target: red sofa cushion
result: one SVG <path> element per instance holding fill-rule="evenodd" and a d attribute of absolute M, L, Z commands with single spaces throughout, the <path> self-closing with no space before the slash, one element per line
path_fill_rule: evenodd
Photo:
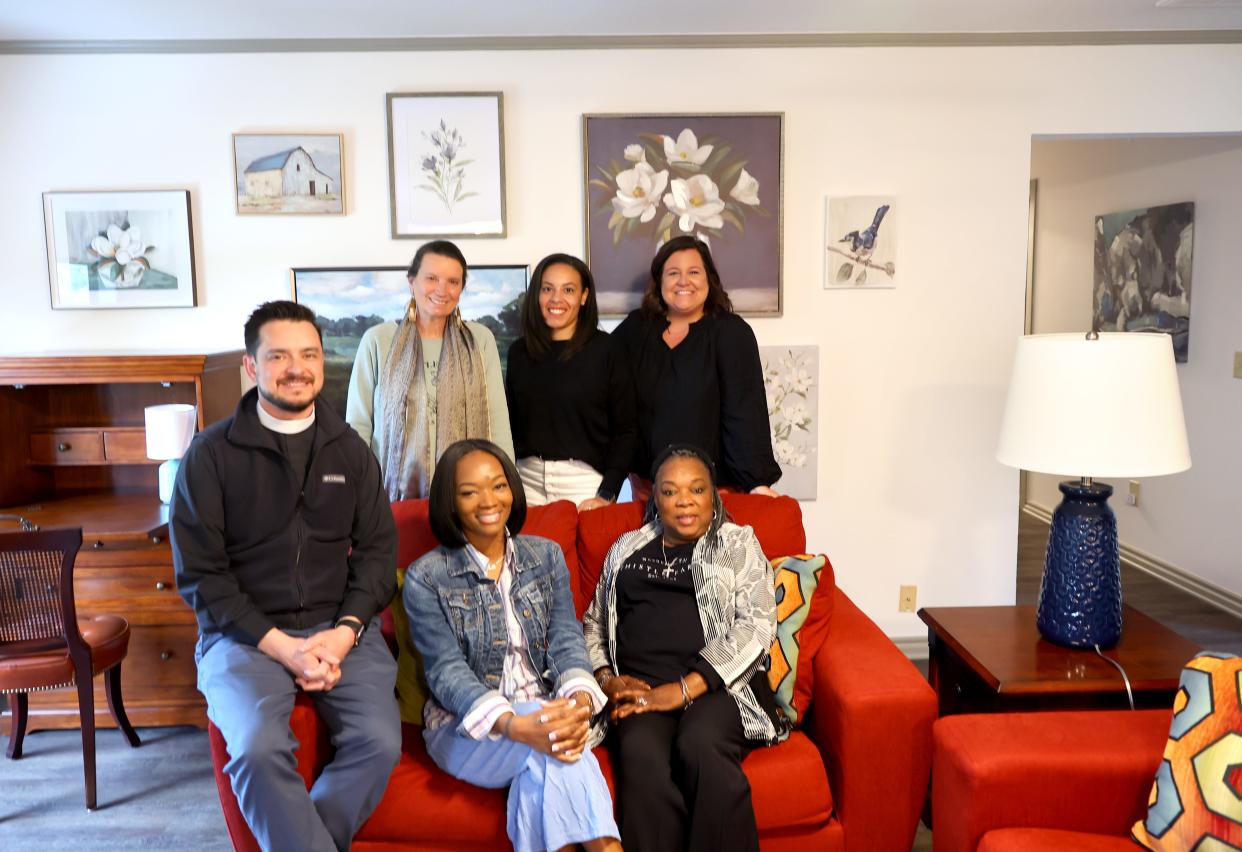
<path fill-rule="evenodd" d="M 1063 850 L 1077 852 L 1135 852 L 1136 846 L 1129 838 L 1116 836 L 1051 829 L 1031 828 L 1010 828 L 989 831 L 981 840 L 976 852 L 1048 852 L 1052 850 Z"/>
<path fill-rule="evenodd" d="M 735 494 L 722 494 L 725 509 L 736 523 L 752 527 L 767 558 L 803 553 L 807 547 L 799 503 L 787 496 L 774 498 L 763 495 Z M 579 615 L 584 612 L 594 594 L 606 555 L 619 536 L 641 526 L 644 508 L 641 504 L 630 502 L 615 504 L 579 514 L 577 547 L 581 574 L 579 580 L 580 596 L 577 600 Z"/>

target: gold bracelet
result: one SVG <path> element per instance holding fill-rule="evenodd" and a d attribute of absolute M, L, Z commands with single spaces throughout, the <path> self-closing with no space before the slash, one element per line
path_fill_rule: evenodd
<path fill-rule="evenodd" d="M 683 702 L 682 709 L 684 710 L 689 708 L 693 703 L 693 699 L 690 694 L 687 682 L 684 677 L 679 677 L 679 681 L 683 697 Z"/>

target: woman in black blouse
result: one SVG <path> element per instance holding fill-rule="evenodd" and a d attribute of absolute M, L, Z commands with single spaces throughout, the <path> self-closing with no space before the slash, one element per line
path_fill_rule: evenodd
<path fill-rule="evenodd" d="M 583 260 L 564 254 L 553 254 L 543 259 L 534 270 L 523 313 L 523 337 L 514 342 L 508 352 L 506 391 L 518 469 L 529 500 L 536 504 L 569 498 L 582 512 L 615 501 L 634 454 L 636 442 L 633 385 L 627 366 L 615 351 L 607 334 L 598 329 L 598 312 L 592 276 Z"/>
<path fill-rule="evenodd" d="M 706 244 L 692 236 L 681 236 L 664 243 L 651 263 L 651 279 L 640 309 L 631 312 L 612 335 L 634 373 L 639 439 L 631 471 L 647 472 L 657 454 L 669 444 L 686 443 L 704 448 L 716 464 L 722 486 L 730 490 L 775 495 L 770 486 L 782 476 L 773 454 L 761 362 L 755 337 L 747 323 L 735 314 Z M 631 477 L 637 499 L 650 492 L 650 483 L 636 475 Z"/>

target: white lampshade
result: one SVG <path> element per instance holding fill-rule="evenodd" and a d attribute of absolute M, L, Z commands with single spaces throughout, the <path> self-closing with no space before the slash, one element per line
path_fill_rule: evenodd
<path fill-rule="evenodd" d="M 188 447 L 193 437 L 196 423 L 196 406 L 188 404 L 164 404 L 145 408 L 146 451 L 148 458 L 158 460 L 179 459 Z"/>
<path fill-rule="evenodd" d="M 1190 468 L 1191 462 L 1170 335 L 1159 333 L 1101 333 L 1095 341 L 1079 333 L 1026 336 L 1019 339 L 996 458 L 1006 465 L 1030 471 L 1084 477 L 1140 477 L 1174 473 Z"/>

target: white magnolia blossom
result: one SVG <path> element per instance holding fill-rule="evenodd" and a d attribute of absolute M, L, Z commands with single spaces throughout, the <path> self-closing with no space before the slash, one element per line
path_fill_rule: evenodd
<path fill-rule="evenodd" d="M 636 163 L 642 162 L 646 162 L 646 157 L 645 150 L 641 144 L 629 144 L 624 150 L 624 158 L 628 161 Z"/>
<path fill-rule="evenodd" d="M 758 195 L 759 184 L 758 180 L 748 173 L 745 168 L 742 168 L 737 181 L 729 193 L 730 197 L 743 204 L 754 206 L 761 203 Z"/>
<path fill-rule="evenodd" d="M 664 136 L 663 141 L 665 157 L 671 163 L 691 163 L 697 166 L 702 166 L 714 149 L 714 145 L 704 145 L 700 147 L 696 136 L 691 129 L 686 128 L 679 135 L 675 142 L 670 136 Z"/>
<path fill-rule="evenodd" d="M 670 184 L 670 192 L 663 196 L 664 203 L 672 213 L 679 217 L 679 226 L 682 232 L 690 233 L 697 227 L 720 228 L 724 225 L 721 214 L 725 205 L 719 196 L 719 189 L 707 175 L 699 174 L 686 179 L 673 179 Z"/>
<path fill-rule="evenodd" d="M 91 242 L 90 249 L 104 260 L 112 263 L 101 263 L 101 275 L 105 268 L 111 271 L 105 276 L 119 288 L 136 287 L 145 273 L 147 267 L 144 261 L 144 255 L 148 247 L 141 237 L 140 228 L 134 227 L 124 230 L 116 224 L 108 225 L 105 235 L 96 236 Z"/>
<path fill-rule="evenodd" d="M 783 400 L 780 407 L 781 416 L 790 424 L 801 427 L 810 422 L 810 416 L 804 400 L 796 396 L 790 395 Z"/>
<path fill-rule="evenodd" d="M 613 208 L 624 217 L 629 219 L 638 218 L 643 224 L 654 218 L 662 194 L 668 183 L 668 170 L 657 172 L 646 162 L 638 162 L 633 168 L 618 173 L 616 180 L 618 189 L 612 201 Z"/>

